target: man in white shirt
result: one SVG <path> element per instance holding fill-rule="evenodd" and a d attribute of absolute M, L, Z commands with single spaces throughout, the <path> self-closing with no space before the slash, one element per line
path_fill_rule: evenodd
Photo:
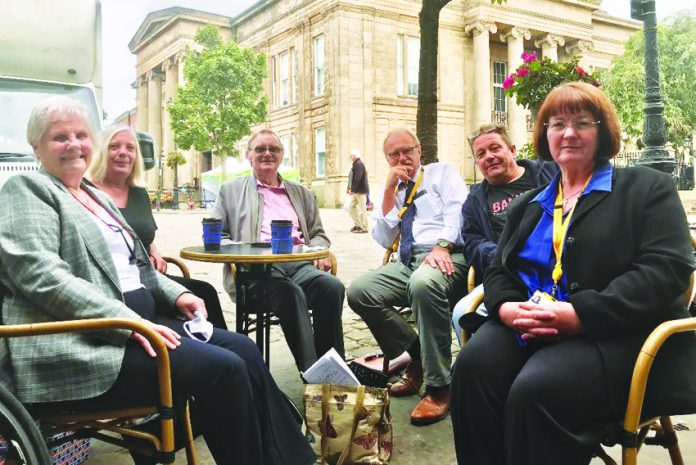
<path fill-rule="evenodd" d="M 433 423 L 445 418 L 448 411 L 451 355 L 450 301 L 455 302 L 465 293 L 465 277 L 469 269 L 462 253 L 461 224 L 461 209 L 468 191 L 460 175 L 449 164 L 437 163 L 421 166 L 421 149 L 417 136 L 407 129 L 395 129 L 388 134 L 382 147 L 390 168 L 386 179 L 382 207 L 376 209 L 373 238 L 387 249 L 398 243 L 399 261 L 389 263 L 356 279 L 347 290 L 348 302 L 351 308 L 364 319 L 386 357 L 393 359 L 408 350 L 412 360 L 403 379 L 389 388 L 393 397 L 418 394 L 424 380 L 426 385 L 425 395 L 412 411 L 411 420 L 413 424 L 422 425 Z M 418 333 L 394 310 L 395 306 L 410 306 L 416 318 Z"/>

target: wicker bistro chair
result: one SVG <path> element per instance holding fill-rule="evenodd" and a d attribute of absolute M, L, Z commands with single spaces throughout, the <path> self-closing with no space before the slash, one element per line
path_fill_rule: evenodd
<path fill-rule="evenodd" d="M 64 432 L 74 432 L 59 441 L 66 442 L 77 438 L 92 437 L 152 458 L 163 463 L 173 463 L 175 458 L 174 404 L 172 393 L 168 349 L 159 335 L 154 331 L 140 322 L 124 319 L 85 319 L 68 321 L 14 325 L 0 325 L 0 338 L 23 337 L 72 332 L 99 331 L 111 329 L 125 329 L 138 332 L 147 338 L 157 354 L 156 360 L 159 383 L 159 393 L 160 397 L 158 405 L 149 404 L 131 405 L 120 407 L 96 407 L 88 401 L 80 401 L 70 402 L 68 408 L 64 402 L 26 405 L 25 406 L 32 418 L 39 423 L 42 435 L 46 436 Z M 186 404 L 183 415 L 186 454 L 189 465 L 198 464 L 193 444 L 193 437 L 188 408 Z M 132 426 L 135 420 L 155 415 L 159 415 L 161 431 L 158 435 L 137 430 Z M 14 429 L 13 425 L 7 425 L 8 418 L 0 418 L 0 427 Z M 124 438 L 108 434 L 104 432 L 116 433 Z M 5 410 L 0 407 L 0 414 Z M 126 438 L 140 440 L 133 441 Z"/>
<path fill-rule="evenodd" d="M 263 303 L 258 301 L 246 292 L 246 285 L 242 285 L 242 292 L 237 294 L 236 332 L 248 335 L 253 332 L 255 333 L 257 344 L 262 341 L 260 348 L 265 360 L 267 368 L 270 364 L 270 328 L 274 325 L 280 325 L 280 321 L 275 315 L 264 308 L 259 312 L 259 307 L 263 307 Z M 248 283 L 256 279 L 267 279 L 267 276 L 262 271 L 260 275 L 250 269 L 244 272 L 250 274 L 245 281 Z M 332 265 L 331 270 L 331 275 L 336 276 L 338 267 L 337 259 L 333 252 L 329 252 L 329 256 Z M 231 268 L 236 280 L 237 278 L 237 267 L 232 263 Z M 241 300 L 242 305 L 239 304 Z"/>
<path fill-rule="evenodd" d="M 642 445 L 659 445 L 668 450 L 672 465 L 684 465 L 676 434 L 670 416 L 662 416 L 650 418 L 641 418 L 642 411 L 647 383 L 653 361 L 658 351 L 669 337 L 678 333 L 696 330 L 696 317 L 667 321 L 655 328 L 645 341 L 635 363 L 630 388 L 624 419 L 619 431 L 612 433 L 605 439 L 604 444 L 609 446 L 618 445 L 622 447 L 622 465 L 637 465 L 637 455 Z M 607 465 L 617 465 L 616 461 L 607 454 L 602 447 L 598 446 L 595 456 L 601 459 Z M 692 303 L 694 288 L 694 277 L 692 273 L 690 286 L 684 296 L 684 303 L 687 308 Z M 485 298 L 482 291 L 472 302 L 466 313 L 475 311 Z M 463 331 L 462 338 L 462 347 L 470 336 Z M 696 240 L 692 237 L 692 244 L 696 251 Z M 651 430 L 655 432 L 654 437 L 647 436 Z"/>
<path fill-rule="evenodd" d="M 190 273 L 188 268 L 186 264 L 182 261 L 176 258 L 172 257 L 163 257 L 163 258 L 166 262 L 174 265 L 179 268 L 183 278 L 186 279 L 190 279 Z"/>

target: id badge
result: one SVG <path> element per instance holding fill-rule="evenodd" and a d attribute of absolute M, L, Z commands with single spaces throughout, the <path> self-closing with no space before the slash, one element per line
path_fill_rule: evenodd
<path fill-rule="evenodd" d="M 542 306 L 548 305 L 556 302 L 556 299 L 549 294 L 545 292 L 539 291 L 541 290 L 536 290 L 533 294 L 529 301 L 537 305 Z"/>

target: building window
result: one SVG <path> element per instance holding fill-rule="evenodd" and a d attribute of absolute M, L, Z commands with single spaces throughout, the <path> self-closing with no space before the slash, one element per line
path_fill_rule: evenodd
<path fill-rule="evenodd" d="M 290 88 L 290 72 L 289 53 L 286 51 L 279 54 L 280 88 L 279 93 L 280 97 L 279 101 L 280 107 L 284 107 L 290 104 L 289 98 Z"/>
<path fill-rule="evenodd" d="M 291 48 L 291 68 L 292 78 L 291 82 L 292 92 L 292 101 L 293 103 L 297 102 L 297 57 L 295 48 Z"/>
<path fill-rule="evenodd" d="M 315 174 L 317 178 L 324 178 L 326 175 L 326 160 L 325 137 L 325 127 L 316 127 L 315 130 L 315 139 L 314 143 L 315 149 Z"/>
<path fill-rule="evenodd" d="M 277 94 L 276 69 L 276 57 L 271 57 L 270 65 L 271 83 L 272 86 L 271 91 L 271 102 L 272 108 L 277 108 L 278 104 Z"/>
<path fill-rule="evenodd" d="M 398 95 L 418 96 L 418 79 L 420 48 L 420 39 L 416 37 L 407 36 L 399 34 L 397 37 L 397 91 Z"/>
<path fill-rule="evenodd" d="M 507 76 L 506 63 L 502 62 L 493 62 L 493 95 L 494 103 L 493 107 L 495 112 L 506 112 L 506 100 L 505 91 L 503 87 L 503 83 Z"/>
<path fill-rule="evenodd" d="M 287 134 L 279 137 L 284 150 L 282 165 L 288 167 L 292 167 L 292 156 L 291 135 Z"/>
<path fill-rule="evenodd" d="M 323 34 L 315 37 L 314 40 L 314 96 L 320 96 L 324 94 L 325 85 L 325 38 Z"/>

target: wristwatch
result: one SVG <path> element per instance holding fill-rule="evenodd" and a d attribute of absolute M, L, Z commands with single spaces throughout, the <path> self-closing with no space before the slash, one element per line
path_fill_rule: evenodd
<path fill-rule="evenodd" d="M 443 239 L 439 239 L 436 243 L 437 246 L 448 249 L 450 251 L 452 250 L 453 246 L 449 241 Z"/>

